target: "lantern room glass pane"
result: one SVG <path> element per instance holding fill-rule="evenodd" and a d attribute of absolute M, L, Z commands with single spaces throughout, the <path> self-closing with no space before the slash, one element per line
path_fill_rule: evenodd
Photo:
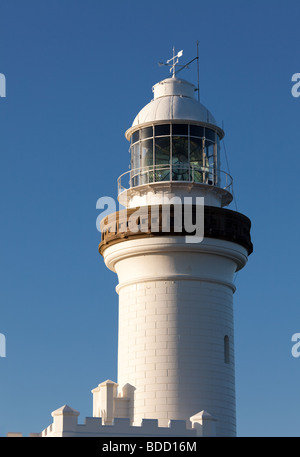
<path fill-rule="evenodd" d="M 191 138 L 190 141 L 190 162 L 193 163 L 200 165 L 202 165 L 202 161 L 203 151 L 202 153 L 203 145 L 203 140 L 200 138 Z"/>
<path fill-rule="evenodd" d="M 214 152 L 214 143 L 211 142 L 207 140 L 205 142 L 205 151 L 207 158 L 208 156 L 210 166 L 213 166 Z"/>
<path fill-rule="evenodd" d="M 157 165 L 162 164 L 169 164 L 170 162 L 170 138 L 168 137 L 163 137 L 159 138 L 155 138 L 155 162 Z"/>
<path fill-rule="evenodd" d="M 170 162 L 170 137 L 162 137 L 160 138 L 155 138 L 155 181 L 170 181 L 170 170 L 169 166 Z"/>
<path fill-rule="evenodd" d="M 139 130 L 135 132 L 134 132 L 131 137 L 131 142 L 134 143 L 138 141 L 139 141 Z"/>
<path fill-rule="evenodd" d="M 172 180 L 177 181 L 189 181 L 189 171 L 188 148 L 188 137 L 183 137 L 176 136 L 172 138 Z"/>
<path fill-rule="evenodd" d="M 188 125 L 186 124 L 172 124 L 172 135 L 188 135 Z"/>
<path fill-rule="evenodd" d="M 133 168 L 135 169 L 140 167 L 140 146 L 138 142 L 137 144 L 136 144 L 132 146 L 133 162 Z"/>
<path fill-rule="evenodd" d="M 209 169 L 209 174 L 207 178 L 207 184 L 213 185 L 215 181 L 215 176 L 214 178 L 215 172 L 214 155 L 214 143 L 211 142 L 207 140 L 205 142 L 205 160 L 207 161 L 207 165 Z"/>
<path fill-rule="evenodd" d="M 201 183 L 205 182 L 204 181 L 205 176 L 203 176 L 203 164 L 204 166 L 203 160 L 204 156 L 203 151 L 203 139 L 199 138 L 191 138 L 190 141 L 190 164 L 191 170 L 190 172 L 191 180 L 195 182 Z"/>
<path fill-rule="evenodd" d="M 149 182 L 153 182 L 153 166 L 152 168 L 153 162 L 153 140 L 152 138 L 150 139 L 141 141 L 141 176 L 140 178 L 141 184 L 148 184 Z"/>
<path fill-rule="evenodd" d="M 141 139 L 151 138 L 153 135 L 153 127 L 151 126 L 149 127 L 148 127 L 141 129 L 140 134 L 140 139 L 143 140 Z"/>
<path fill-rule="evenodd" d="M 133 170 L 131 172 L 131 182 L 133 186 L 135 186 L 139 185 L 139 178 L 140 158 L 140 145 L 141 144 L 137 143 L 131 146 L 132 160 L 132 166 Z"/>
<path fill-rule="evenodd" d="M 215 131 L 212 130 L 208 128 L 205 128 L 205 138 L 213 142 L 215 142 L 215 135 L 216 137 Z"/>
<path fill-rule="evenodd" d="M 155 132 L 155 136 L 171 135 L 170 134 L 170 124 L 163 124 L 159 125 L 156 125 L 154 128 Z"/>
<path fill-rule="evenodd" d="M 141 167 L 147 167 L 151 165 L 153 165 L 153 139 L 149 139 L 147 140 L 143 140 L 141 143 Z"/>
<path fill-rule="evenodd" d="M 200 126 L 192 125 L 190 125 L 190 136 L 198 137 L 203 138 L 204 136 L 204 127 Z"/>

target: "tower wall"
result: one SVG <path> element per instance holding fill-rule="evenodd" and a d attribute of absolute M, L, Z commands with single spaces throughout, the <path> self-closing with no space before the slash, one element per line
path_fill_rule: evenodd
<path fill-rule="evenodd" d="M 248 253 L 242 246 L 228 241 L 205 238 L 201 244 L 186 244 L 183 237 L 156 237 L 124 241 L 108 247 L 104 252 L 105 264 L 118 274 L 119 316 L 118 383 L 120 388 L 127 382 L 135 387 L 134 412 L 134 423 L 139 424 L 143 418 L 158 419 L 160 426 L 167 426 L 170 420 L 188 420 L 194 414 L 204 409 L 217 418 L 217 436 L 235 436 L 235 398 L 233 314 L 232 297 L 234 290 L 232 282 L 235 271 L 246 263 Z"/>

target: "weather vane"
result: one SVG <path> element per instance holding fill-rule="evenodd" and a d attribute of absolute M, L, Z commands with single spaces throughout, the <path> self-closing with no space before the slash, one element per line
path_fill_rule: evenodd
<path fill-rule="evenodd" d="M 184 65 L 179 65 L 182 68 L 179 68 L 176 72 L 176 65 L 178 65 L 179 60 L 179 59 L 183 54 L 183 50 L 179 51 L 175 56 L 175 47 L 173 47 L 173 57 L 170 59 L 165 62 L 167 63 L 159 62 L 158 65 L 161 66 L 169 66 L 170 68 L 170 72 L 172 72 L 172 78 L 175 78 L 176 74 L 177 74 L 182 70 L 186 68 L 189 68 L 189 65 L 196 60 L 197 60 L 197 89 L 195 89 L 198 93 L 198 102 L 200 102 L 200 98 L 199 79 L 199 56 L 198 47 L 199 43 L 197 39 L 197 56 Z"/>
<path fill-rule="evenodd" d="M 159 62 L 160 67 L 161 66 L 163 65 L 170 66 L 170 72 L 172 72 L 172 77 L 175 78 L 176 71 L 175 68 L 179 61 L 179 59 L 183 54 L 183 50 L 179 51 L 176 56 L 175 53 L 175 47 L 173 47 L 173 57 L 166 61 L 166 63 Z"/>

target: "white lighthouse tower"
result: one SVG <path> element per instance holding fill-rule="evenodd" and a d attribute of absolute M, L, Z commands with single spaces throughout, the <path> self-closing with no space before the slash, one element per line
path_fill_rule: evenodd
<path fill-rule="evenodd" d="M 160 437 L 159 446 L 164 438 L 179 437 L 236 436 L 236 428 L 233 295 L 235 291 L 234 274 L 244 267 L 253 249 L 250 234 L 251 222 L 246 216 L 226 208 L 233 199 L 231 177 L 220 168 L 220 142 L 225 134 L 212 115 L 195 97 L 196 87 L 192 84 L 176 77 L 176 66 L 182 51 L 170 59 L 173 76 L 153 85 L 154 98 L 138 114 L 125 134 L 130 143 L 131 169 L 118 178 L 118 198 L 124 208 L 103 218 L 101 222 L 101 239 L 99 250 L 107 267 L 117 274 L 119 301 L 118 362 L 118 382 L 106 380 L 93 389 L 93 416 L 85 418 L 85 424 L 78 423 L 79 411 L 65 404 L 52 412 L 53 422 L 40 433 L 35 433 L 30 436 L 55 437 L 68 437 L 81 436 L 113 438 L 126 437 Z M 134 452 L 137 444 L 119 444 L 109 441 L 102 450 L 122 450 Z M 180 449 L 196 450 L 193 443 L 190 447 L 182 441 Z M 17 432 L 7 436 L 20 436 Z"/>
<path fill-rule="evenodd" d="M 189 428 L 200 411 L 207 411 L 216 421 L 216 436 L 235 436 L 236 428 L 233 296 L 235 289 L 233 282 L 235 273 L 244 267 L 252 250 L 250 235 L 250 221 L 246 216 L 226 208 L 232 200 L 232 181 L 230 176 L 220 169 L 220 142 L 224 134 L 209 111 L 197 101 L 195 85 L 177 77 L 173 66 L 173 76 L 158 83 L 153 87 L 154 99 L 139 112 L 125 135 L 130 144 L 131 168 L 118 179 L 119 201 L 126 208 L 102 220 L 102 239 L 99 249 L 107 267 L 118 275 L 119 312 L 118 357 L 118 382 L 114 387 L 130 399 L 130 405 L 127 409 L 131 425 L 140 424 L 143 419 L 157 419 L 159 427 L 167 427 L 170 420 L 184 420 Z M 197 209 L 204 216 L 203 237 L 193 239 L 193 233 L 186 228 L 184 214 L 192 214 L 194 227 L 197 223 Z M 177 204 L 170 207 L 170 201 Z"/>
<path fill-rule="evenodd" d="M 91 436 L 96 437 L 168 437 L 236 436 L 236 428 L 233 296 L 235 291 L 234 274 L 244 267 L 253 249 L 250 234 L 251 222 L 245 215 L 226 208 L 233 199 L 231 177 L 220 168 L 220 142 L 225 134 L 212 115 L 195 97 L 196 89 L 194 85 L 176 76 L 176 66 L 182 51 L 169 60 L 173 75 L 153 86 L 154 97 L 137 115 L 125 135 L 130 144 L 131 159 L 130 170 L 118 178 L 118 198 L 124 208 L 103 218 L 101 222 L 101 239 L 99 250 L 107 267 L 117 274 L 119 301 L 118 362 L 118 382 L 106 380 L 93 389 L 93 416 L 85 418 L 85 424 L 78 423 L 79 411 L 65 404 L 52 412 L 53 422 L 40 433 L 35 433 L 30 436 L 55 437 Z M 129 450 L 129 443 L 121 446 L 109 440 L 110 450 Z M 20 436 L 14 432 L 7 436 Z"/>

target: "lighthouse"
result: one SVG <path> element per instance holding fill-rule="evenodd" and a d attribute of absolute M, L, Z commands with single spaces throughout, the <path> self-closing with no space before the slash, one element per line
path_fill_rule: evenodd
<path fill-rule="evenodd" d="M 135 437 L 160 437 L 158 442 L 149 441 L 153 451 L 155 443 L 162 447 L 164 438 L 168 439 L 167 450 L 177 450 L 175 437 L 225 437 L 236 436 L 236 413 L 233 298 L 236 287 L 234 283 L 235 274 L 245 266 L 253 249 L 250 233 L 251 223 L 248 217 L 227 207 L 233 202 L 232 177 L 221 167 L 221 143 L 225 133 L 211 113 L 199 100 L 199 88 L 179 77 L 175 69 L 183 50 L 176 55 L 173 49 L 173 56 L 168 62 L 173 75 L 153 85 L 153 99 L 139 111 L 125 134 L 130 150 L 130 168 L 117 179 L 120 209 L 103 216 L 100 223 L 101 239 L 99 251 L 106 265 L 118 278 L 116 289 L 119 299 L 117 381 L 106 379 L 93 389 L 93 415 L 85 418 L 85 423 L 78 423 L 79 411 L 66 404 L 52 412 L 53 422 L 40 433 L 34 433 L 29 436 L 54 437 L 91 437 L 114 438 L 127 437 L 133 439 L 132 451 L 136 448 Z M 195 450 L 196 442 L 181 441 L 180 450 Z M 120 450 L 117 444 L 109 440 L 111 450 Z M 130 450 L 128 443 L 121 449 Z M 18 432 L 6 436 L 21 436 Z"/>
<path fill-rule="evenodd" d="M 236 415 L 233 296 L 236 288 L 233 281 L 236 272 L 244 267 L 252 250 L 250 233 L 251 221 L 244 215 L 227 207 L 233 199 L 231 175 L 222 170 L 220 146 L 224 133 L 208 109 L 197 100 L 197 88 L 188 81 L 178 78 L 173 60 L 173 75 L 153 85 L 153 99 L 139 111 L 125 135 L 130 147 L 130 170 L 121 175 L 118 181 L 118 199 L 123 208 L 102 220 L 101 226 L 102 238 L 99 249 L 106 266 L 117 274 L 118 282 L 116 289 L 119 296 L 118 359 L 118 378 L 114 388 L 132 393 L 128 415 L 133 426 L 145 419 L 157 419 L 159 427 L 167 427 L 172 420 L 185 421 L 188 429 L 200 411 L 205 411 L 215 420 L 216 436 L 236 436 Z"/>

